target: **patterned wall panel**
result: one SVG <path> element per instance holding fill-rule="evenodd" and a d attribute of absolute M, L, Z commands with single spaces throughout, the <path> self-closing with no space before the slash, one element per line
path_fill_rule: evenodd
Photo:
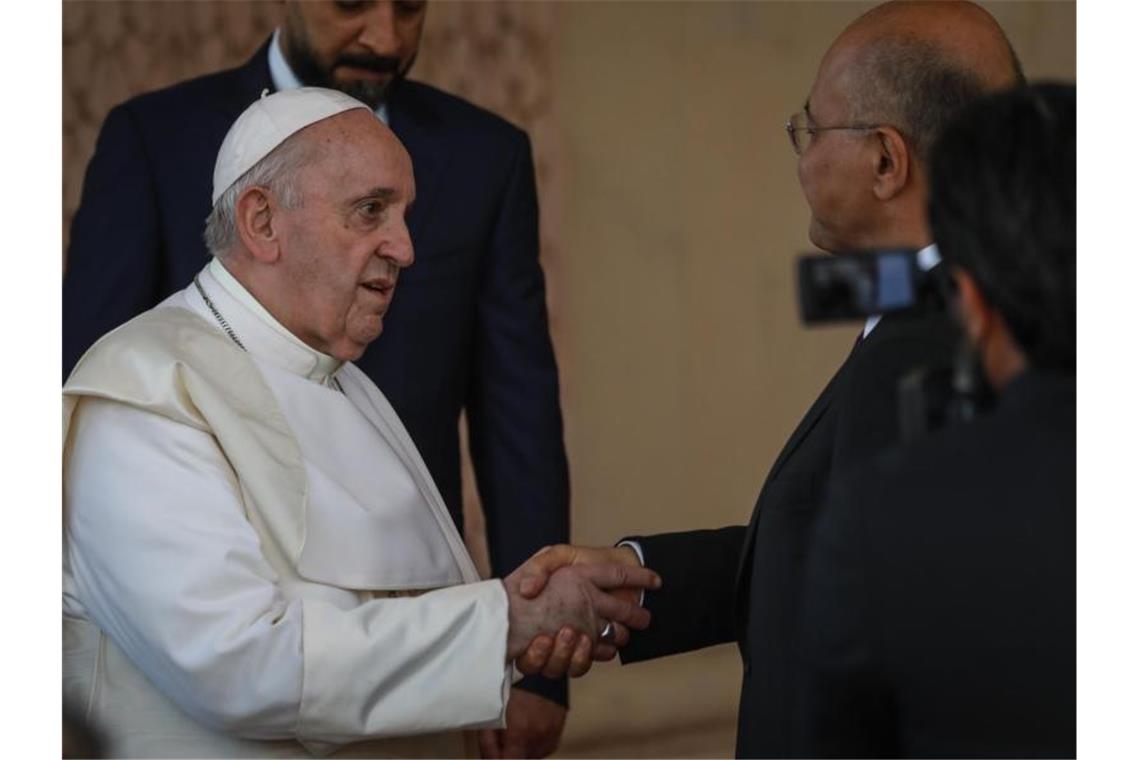
<path fill-rule="evenodd" d="M 280 2 L 217 1 L 133 2 L 70 2 L 63 6 L 63 239 L 66 252 L 71 221 L 79 202 L 84 171 L 93 151 L 100 126 L 110 108 L 130 97 L 199 75 L 238 65 L 246 60 L 273 30 L 283 10 Z M 421 49 L 412 75 L 495 112 L 528 131 L 533 142 L 541 208 L 542 260 L 547 275 L 552 327 L 557 341 L 557 252 L 559 145 L 551 89 L 551 51 L 556 9 L 553 4 L 494 0 L 486 2 L 431 2 Z M 472 552 L 482 570 L 488 567 L 480 512 L 468 461 L 464 462 L 465 504 Z"/>
<path fill-rule="evenodd" d="M 79 201 L 83 174 L 94 147 L 99 127 L 110 108 L 131 96 L 243 62 L 276 24 L 280 5 L 266 2 L 65 2 L 63 12 L 63 126 L 64 167 L 63 188 L 64 242 L 66 248 L 70 221 Z"/>

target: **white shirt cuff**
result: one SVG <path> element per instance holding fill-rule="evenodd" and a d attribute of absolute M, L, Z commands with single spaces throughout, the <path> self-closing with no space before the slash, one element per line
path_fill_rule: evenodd
<path fill-rule="evenodd" d="M 629 540 L 618 542 L 617 546 L 626 546 L 632 549 L 635 553 L 641 566 L 644 567 L 645 563 L 644 555 L 640 542 Z M 639 606 L 644 606 L 644 600 L 645 592 L 643 588 L 639 596 Z"/>

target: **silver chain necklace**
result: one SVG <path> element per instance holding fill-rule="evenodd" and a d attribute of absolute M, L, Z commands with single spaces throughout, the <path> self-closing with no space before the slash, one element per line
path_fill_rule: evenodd
<path fill-rule="evenodd" d="M 224 331 L 233 342 L 242 350 L 249 353 L 227 321 L 221 314 L 204 290 L 199 281 L 198 275 L 194 277 L 194 283 L 198 291 L 208 308 Z M 343 394 L 343 389 L 338 379 L 335 375 L 330 375 L 328 379 L 331 387 L 335 390 Z"/>
<path fill-rule="evenodd" d="M 236 345 L 244 351 L 248 351 L 247 350 L 227 321 L 221 314 L 207 295 L 199 281 L 198 276 L 195 276 L 194 283 L 198 291 L 208 308 L 224 331 L 233 341 Z"/>

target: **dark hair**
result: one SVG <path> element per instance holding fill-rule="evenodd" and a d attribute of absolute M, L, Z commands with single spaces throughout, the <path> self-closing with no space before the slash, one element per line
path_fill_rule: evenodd
<path fill-rule="evenodd" d="M 985 299 L 1001 314 L 1020 347 L 1034 366 L 1076 370 L 1076 90 L 1074 85 L 1036 84 L 989 96 L 968 107 L 951 123 L 933 149 L 931 161 L 930 219 L 933 235 L 944 261 L 969 273 L 976 280 Z"/>

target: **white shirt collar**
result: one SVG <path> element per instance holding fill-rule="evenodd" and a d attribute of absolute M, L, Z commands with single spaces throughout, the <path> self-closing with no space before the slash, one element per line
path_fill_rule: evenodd
<path fill-rule="evenodd" d="M 877 325 L 882 318 L 881 314 L 868 316 L 862 331 L 862 336 L 864 340 Z"/>
<path fill-rule="evenodd" d="M 932 243 L 919 250 L 916 255 L 916 259 L 919 266 L 925 273 L 934 268 L 942 260 L 936 244 Z M 868 317 L 862 332 L 863 339 L 866 339 L 882 318 L 881 313 Z"/>
<path fill-rule="evenodd" d="M 326 386 L 330 385 L 333 376 L 344 363 L 340 360 L 318 351 L 307 345 L 279 323 L 225 267 L 218 259 L 214 258 L 199 277 L 200 283 L 218 310 L 230 325 L 242 344 L 251 355 L 280 367 L 287 371 Z"/>
<path fill-rule="evenodd" d="M 297 77 L 285 58 L 280 43 L 281 30 L 279 26 L 274 32 L 268 54 L 268 61 L 271 79 L 276 90 L 279 91 L 299 88 L 303 86 L 302 82 Z M 381 121 L 388 125 L 387 105 L 382 103 L 374 112 Z"/>

